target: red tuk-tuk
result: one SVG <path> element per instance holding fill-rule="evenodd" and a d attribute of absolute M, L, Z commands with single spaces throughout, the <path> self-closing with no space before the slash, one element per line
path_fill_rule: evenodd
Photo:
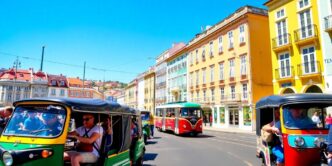
<path fill-rule="evenodd" d="M 257 146 L 257 157 L 262 159 L 262 164 L 268 166 L 276 164 L 276 156 L 272 154 L 273 144 L 265 139 L 264 135 L 263 126 L 270 123 L 275 124 L 279 123 L 281 133 L 274 135 L 274 138 L 279 140 L 283 149 L 284 157 L 284 164 L 287 166 L 306 166 L 320 164 L 321 160 L 321 154 L 320 143 L 327 141 L 328 130 L 329 124 L 326 123 L 326 117 L 332 114 L 332 95 L 326 94 L 293 94 L 289 95 L 281 96 L 274 95 L 263 98 L 256 103 L 256 124 Z M 280 119 L 278 122 L 276 115 L 276 111 L 280 115 Z"/>

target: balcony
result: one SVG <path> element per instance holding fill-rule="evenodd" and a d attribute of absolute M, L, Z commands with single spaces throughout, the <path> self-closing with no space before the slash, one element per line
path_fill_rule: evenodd
<path fill-rule="evenodd" d="M 294 73 L 294 67 L 292 66 L 288 66 L 286 67 L 275 69 L 275 79 L 279 81 L 288 81 L 294 79 L 295 74 Z"/>
<path fill-rule="evenodd" d="M 324 18 L 325 26 L 325 31 L 331 33 L 332 31 L 332 15 L 330 15 Z"/>
<path fill-rule="evenodd" d="M 227 103 L 231 103 L 242 102 L 248 102 L 249 93 L 245 93 L 247 94 L 245 95 L 242 93 L 233 93 L 225 96 L 224 97 L 223 101 Z"/>
<path fill-rule="evenodd" d="M 317 26 L 314 24 L 312 24 L 294 31 L 294 34 L 295 42 L 298 46 L 303 45 L 309 44 L 313 43 L 317 45 L 318 39 L 318 33 Z"/>
<path fill-rule="evenodd" d="M 291 48 L 291 35 L 288 33 L 284 33 L 286 34 L 280 35 L 279 36 L 272 39 L 272 47 L 275 52 L 278 52 L 286 50 Z"/>
<path fill-rule="evenodd" d="M 300 64 L 298 64 L 298 73 L 299 77 L 308 77 L 321 76 L 321 69 L 320 62 L 318 61 L 309 61 L 311 62 L 307 62 Z"/>

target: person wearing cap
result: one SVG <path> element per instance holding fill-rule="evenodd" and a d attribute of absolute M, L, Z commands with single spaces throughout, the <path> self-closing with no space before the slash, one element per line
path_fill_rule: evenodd
<path fill-rule="evenodd" d="M 41 130 L 45 129 L 44 133 L 41 135 L 50 136 L 56 136 L 60 134 L 62 129 L 62 125 L 59 121 L 56 114 L 44 113 L 42 114 L 42 118 L 44 125 L 41 129 Z"/>

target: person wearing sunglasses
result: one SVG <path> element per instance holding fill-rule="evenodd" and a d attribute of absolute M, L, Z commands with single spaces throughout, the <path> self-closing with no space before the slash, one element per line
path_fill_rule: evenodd
<path fill-rule="evenodd" d="M 74 131 L 68 133 L 68 137 L 76 139 L 80 143 L 76 144 L 78 145 L 76 149 L 78 151 L 68 151 L 64 153 L 64 158 L 66 159 L 70 159 L 71 163 L 72 166 L 79 166 L 81 162 L 82 163 L 96 163 L 99 157 L 99 152 L 101 144 L 102 139 L 103 131 L 102 127 L 98 125 L 95 125 L 95 119 L 93 115 L 91 114 L 84 114 L 83 117 L 83 126 L 82 126 L 78 128 Z"/>

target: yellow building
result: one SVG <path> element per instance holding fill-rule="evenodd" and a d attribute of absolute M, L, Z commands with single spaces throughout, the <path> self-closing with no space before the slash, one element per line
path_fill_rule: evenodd
<path fill-rule="evenodd" d="M 315 92 L 322 93 L 324 90 L 324 79 L 322 75 L 323 71 L 323 61 L 319 35 L 320 34 L 319 30 L 320 28 L 318 16 L 317 0 L 270 0 L 265 3 L 269 11 L 269 18 L 271 49 L 273 73 L 273 85 L 275 94 L 298 93 L 310 93 Z"/>
<path fill-rule="evenodd" d="M 132 81 L 127 85 L 127 87 L 125 89 L 125 104 L 129 106 L 129 107 L 136 108 L 138 107 L 137 98 L 137 81 L 136 79 Z"/>
<path fill-rule="evenodd" d="M 144 80 L 144 106 L 145 110 L 149 111 L 153 114 L 154 113 L 155 105 L 155 76 L 154 67 L 152 67 L 145 73 Z"/>
<path fill-rule="evenodd" d="M 237 127 L 243 129 L 251 130 L 254 126 L 252 123 L 254 120 L 254 103 L 262 97 L 273 94 L 272 82 L 271 61 L 269 34 L 267 11 L 259 8 L 246 6 L 239 9 L 234 13 L 225 19 L 201 33 L 189 42 L 187 47 L 188 55 L 188 84 L 189 100 L 200 103 L 205 107 L 212 109 L 213 127 Z"/>

